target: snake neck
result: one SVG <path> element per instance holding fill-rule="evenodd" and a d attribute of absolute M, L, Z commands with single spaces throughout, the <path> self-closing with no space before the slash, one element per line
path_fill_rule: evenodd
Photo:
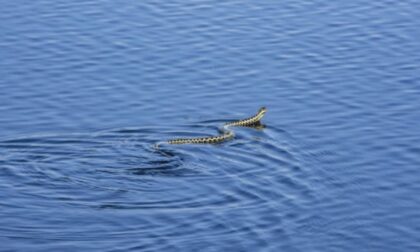
<path fill-rule="evenodd" d="M 261 109 L 260 110 L 256 115 L 255 115 L 246 119 L 240 120 L 235 121 L 226 123 L 225 126 L 252 126 L 260 123 L 261 118 L 264 116 L 265 112 L 265 108 Z"/>

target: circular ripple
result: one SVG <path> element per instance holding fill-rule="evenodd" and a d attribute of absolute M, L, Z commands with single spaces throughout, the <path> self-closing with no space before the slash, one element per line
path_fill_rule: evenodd
<path fill-rule="evenodd" d="M 293 150 L 292 140 L 285 131 L 269 127 L 262 130 L 248 128 L 236 128 L 237 134 L 234 140 L 215 145 L 162 145 L 158 148 L 154 147 L 157 142 L 179 136 L 186 137 L 217 134 L 216 121 L 214 126 L 206 124 L 168 129 L 164 128 L 128 128 L 107 130 L 91 134 L 41 135 L 9 140 L 0 142 L 1 162 L 8 164 L 2 172 L 5 177 L 13 178 L 13 182 L 9 183 L 18 193 L 16 202 L 23 203 L 37 201 L 41 208 L 59 206 L 65 213 L 66 218 L 72 215 L 69 211 L 118 211 L 127 211 L 132 221 L 120 224 L 102 235 L 125 235 L 126 237 L 144 235 L 129 230 L 148 229 L 148 233 L 168 237 L 178 236 L 178 240 L 193 238 L 188 231 L 192 234 L 197 231 L 197 223 L 210 228 L 206 231 L 202 230 L 203 234 L 220 240 L 227 239 L 230 235 L 253 236 L 255 242 L 264 243 L 272 238 L 268 235 L 279 233 L 287 236 L 279 226 L 268 226 L 274 222 L 280 222 L 287 216 L 293 216 L 293 211 L 315 196 L 309 185 L 304 182 L 305 170 L 299 165 L 299 153 Z M 78 237 L 77 230 L 69 229 L 47 235 L 55 239 L 63 237 Z M 42 225 L 31 220 L 34 227 L 32 237 L 46 230 Z M 92 233 L 82 239 L 99 239 L 100 237 Z M 30 205 L 23 208 L 32 211 L 38 206 Z M 130 211 L 147 217 L 132 216 Z M 183 230 L 188 232 L 180 234 L 178 230 Z M 262 232 L 258 230 L 269 230 L 272 232 Z M 90 227 L 93 232 L 97 227 Z M 162 229 L 162 225 L 169 228 Z M 164 240 L 170 244 L 170 240 Z"/>

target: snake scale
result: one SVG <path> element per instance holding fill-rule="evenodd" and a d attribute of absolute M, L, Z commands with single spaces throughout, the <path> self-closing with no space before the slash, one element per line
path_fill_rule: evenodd
<path fill-rule="evenodd" d="M 264 107 L 259 109 L 257 114 L 253 116 L 246 119 L 229 122 L 224 124 L 220 130 L 221 134 L 217 136 L 206 137 L 188 138 L 181 138 L 170 140 L 166 143 L 173 144 L 213 144 L 222 142 L 230 139 L 234 137 L 234 132 L 228 128 L 233 126 L 246 127 L 253 127 L 261 125 L 260 120 L 268 110 Z"/>

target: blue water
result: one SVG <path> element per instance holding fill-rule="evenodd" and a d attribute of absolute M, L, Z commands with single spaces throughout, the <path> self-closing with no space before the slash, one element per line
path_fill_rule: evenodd
<path fill-rule="evenodd" d="M 111 1 L 18 0 L 2 2 L 0 19 L 0 251 L 382 251 L 420 251 L 420 42 L 420 2 L 414 1 L 303 1 Z M 236 138 L 223 144 L 170 146 L 157 150 L 152 147 L 157 142 L 173 138 L 215 135 L 218 127 L 225 122 L 253 115 L 263 105 L 269 109 L 263 120 L 265 129 L 235 128 Z"/>

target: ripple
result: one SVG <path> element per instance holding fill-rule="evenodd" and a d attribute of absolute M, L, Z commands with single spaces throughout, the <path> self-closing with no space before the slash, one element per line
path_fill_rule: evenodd
<path fill-rule="evenodd" d="M 156 128 L 121 128 L 106 130 L 89 134 L 75 134 L 39 135 L 5 140 L 0 142 L 1 161 L 8 164 L 2 171 L 3 176 L 13 178 L 13 186 L 21 189 L 19 202 L 36 198 L 41 205 L 63 205 L 80 210 L 89 209 L 100 211 L 138 211 L 149 216 L 148 226 L 151 232 L 169 237 L 179 235 L 173 228 L 166 232 L 155 226 L 161 217 L 160 213 L 209 213 L 211 217 L 200 216 L 195 219 L 177 220 L 179 227 L 186 230 L 193 228 L 198 222 L 213 229 L 207 235 L 216 239 L 223 239 L 227 236 L 253 233 L 260 243 L 265 243 L 266 237 L 255 230 L 265 226 L 265 220 L 255 219 L 256 223 L 242 224 L 243 218 L 233 218 L 230 226 L 226 221 L 214 222 L 220 212 L 226 214 L 237 212 L 263 215 L 271 211 L 281 209 L 286 205 L 298 205 L 314 195 L 311 189 L 296 175 L 304 171 L 295 169 L 298 158 L 275 140 L 286 133 L 281 130 L 274 130 L 269 139 L 265 131 L 243 128 L 237 128 L 237 139 L 218 145 L 194 145 L 176 146 L 166 145 L 158 149 L 153 148 L 154 143 L 180 135 L 202 135 L 204 131 L 214 135 L 218 128 L 203 124 L 197 126 L 174 129 Z M 73 229 L 61 233 L 49 234 L 52 240 L 75 236 Z M 38 225 L 25 235 L 46 230 L 46 226 Z M 134 236 L 139 233 L 125 232 L 117 228 L 114 232 Z M 151 210 L 157 213 L 150 215 Z M 90 240 L 86 235 L 83 239 Z"/>
<path fill-rule="evenodd" d="M 171 146 L 156 150 L 151 146 L 164 136 L 174 135 L 174 131 L 162 128 L 120 128 L 88 134 L 54 135 L 34 136 L 0 141 L 0 151 L 4 154 L 3 161 L 14 166 L 13 170 L 8 169 L 9 175 L 17 176 L 27 185 L 38 187 L 44 184 L 59 188 L 59 196 L 44 196 L 63 199 L 69 204 L 75 191 L 98 189 L 103 194 L 122 191 L 137 194 L 145 192 L 150 194 L 138 196 L 145 201 L 119 202 L 97 202 L 93 204 L 99 207 L 130 208 L 144 209 L 153 208 L 181 208 L 221 206 L 234 204 L 247 205 L 253 204 L 257 201 L 269 201 L 263 197 L 269 192 L 259 189 L 258 180 L 248 180 L 259 173 L 274 174 L 274 170 L 264 172 L 264 167 L 273 163 L 288 168 L 294 161 L 290 153 L 283 149 L 276 148 L 274 143 L 256 142 L 228 143 L 224 146 L 185 146 L 178 148 Z M 175 131 L 183 135 L 197 135 L 205 126 L 188 128 L 193 131 Z M 76 198 L 77 204 L 92 205 L 89 197 Z M 217 190 L 222 184 L 232 184 L 222 194 Z M 213 196 L 197 194 L 191 197 L 193 191 L 207 192 Z M 159 198 L 165 199 L 171 191 L 170 200 L 163 201 L 147 200 Z M 257 132 L 242 128 L 249 137 Z M 183 184 L 176 183 L 176 178 L 183 178 Z M 290 182 L 290 186 L 296 186 L 295 182 Z M 247 148 L 251 143 L 255 146 Z M 43 191 L 45 188 L 36 188 Z M 242 186 L 248 184 L 249 188 Z"/>

